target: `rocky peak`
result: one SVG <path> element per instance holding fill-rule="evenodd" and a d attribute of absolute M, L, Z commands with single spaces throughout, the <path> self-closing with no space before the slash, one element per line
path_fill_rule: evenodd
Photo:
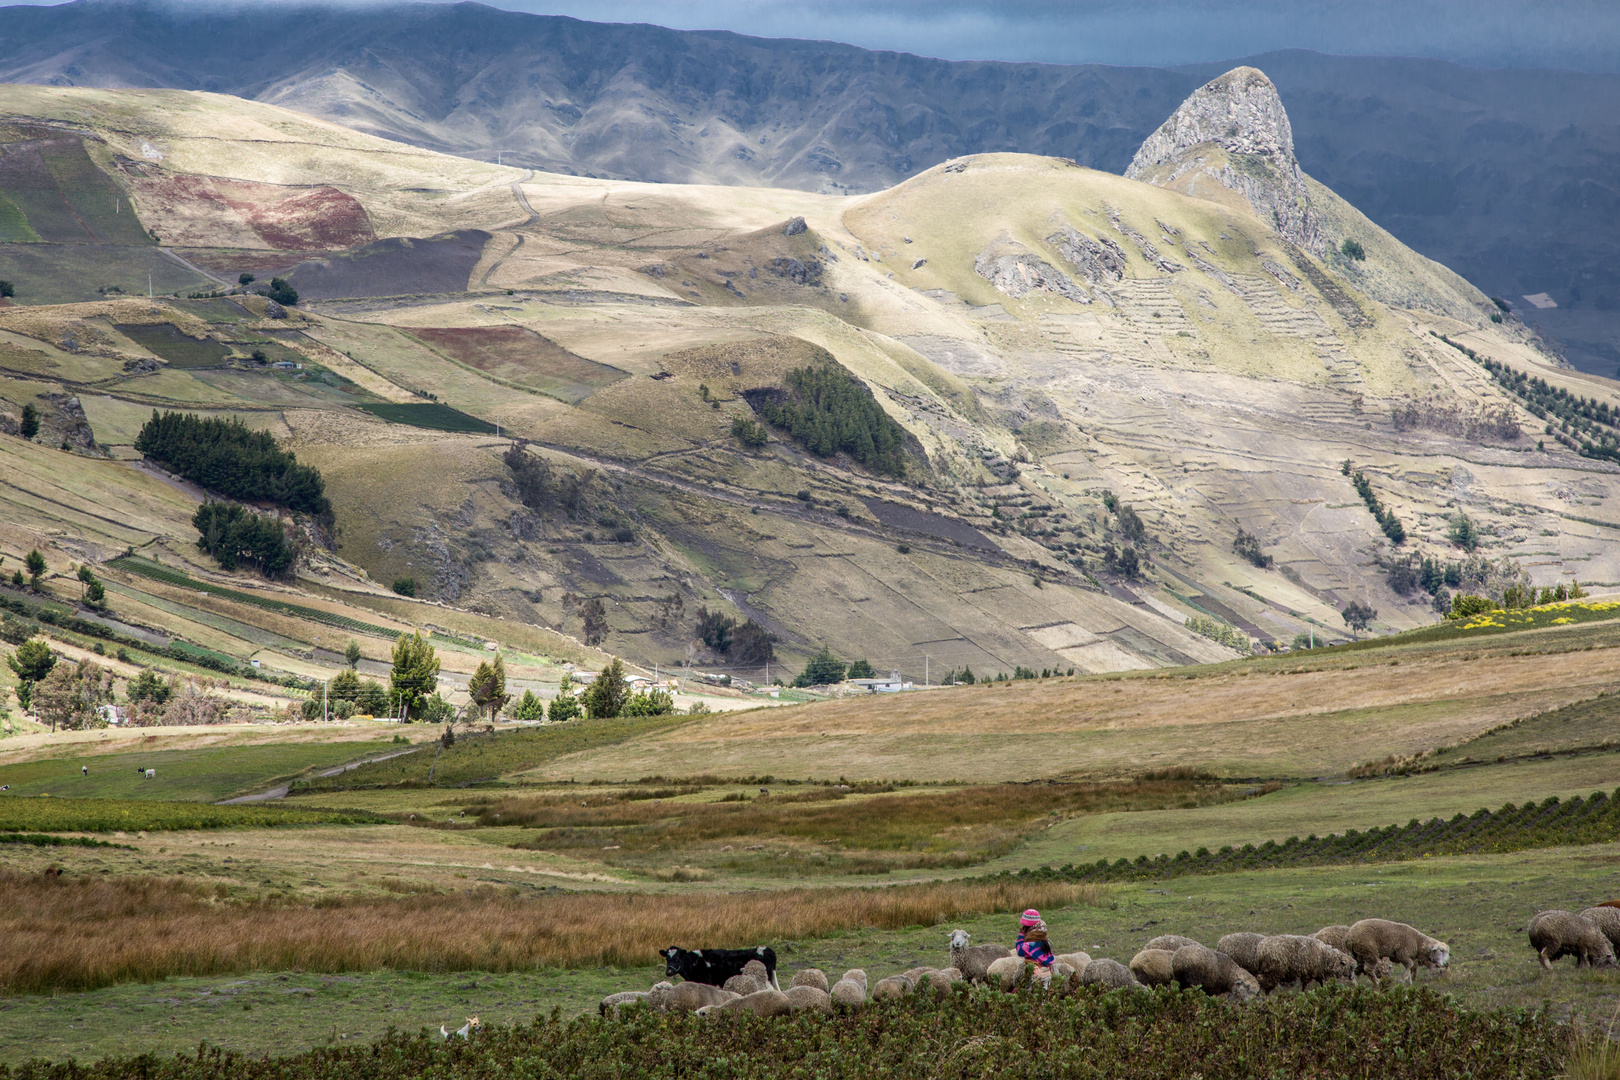
<path fill-rule="evenodd" d="M 1200 87 L 1142 144 L 1125 174 L 1129 178 L 1200 195 L 1199 180 L 1207 179 L 1238 195 L 1283 238 L 1320 255 L 1325 245 L 1294 150 L 1290 122 L 1274 85 L 1261 70 L 1241 66 Z"/>

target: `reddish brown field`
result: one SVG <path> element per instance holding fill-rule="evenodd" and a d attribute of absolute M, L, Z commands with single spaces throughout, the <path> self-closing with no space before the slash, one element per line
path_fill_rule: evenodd
<path fill-rule="evenodd" d="M 134 181 L 142 218 L 165 242 L 182 246 L 268 248 L 289 251 L 326 251 L 346 248 L 374 240 L 376 235 L 364 207 L 353 197 L 333 187 L 294 187 L 194 176 L 176 176 Z"/>
<path fill-rule="evenodd" d="M 576 893 L 524 899 L 491 889 L 389 900 L 339 900 L 312 905 L 271 900 L 232 902 L 217 888 L 166 878 L 51 877 L 0 871 L 0 994 L 89 989 L 126 982 L 153 982 L 172 975 L 213 975 L 255 970 L 346 972 L 381 969 L 512 971 L 542 966 L 644 966 L 673 941 L 692 947 L 738 946 L 773 940 L 810 938 L 862 927 L 890 929 L 943 923 L 981 914 L 1099 902 L 1104 894 L 1097 886 L 1050 883 L 935 883 L 896 887 L 706 893 Z"/>

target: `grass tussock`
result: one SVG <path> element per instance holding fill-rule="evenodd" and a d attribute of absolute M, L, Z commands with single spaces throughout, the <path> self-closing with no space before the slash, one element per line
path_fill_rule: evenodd
<path fill-rule="evenodd" d="M 724 846 L 780 847 L 779 856 L 790 856 L 808 873 L 880 873 L 892 869 L 970 866 L 1010 852 L 1032 831 L 1076 814 L 1197 807 L 1242 798 L 1243 790 L 1208 779 L 1177 776 L 1110 783 L 1003 784 L 898 793 L 886 786 L 820 787 L 747 797 L 736 792 L 718 801 L 667 801 L 647 799 L 634 792 L 576 792 L 477 801 L 466 806 L 467 820 L 483 826 L 522 826 L 538 833 L 517 843 L 521 848 L 565 852 L 619 848 L 622 858 L 655 854 L 687 856 L 706 848 L 711 856 Z M 815 859 L 805 854 L 808 846 L 816 847 Z"/>
<path fill-rule="evenodd" d="M 256 970 L 300 970 L 329 973 L 384 969 L 513 971 L 539 967 L 648 966 L 665 946 L 734 947 L 819 937 L 865 926 L 888 930 L 945 923 L 983 914 L 1101 902 L 1105 894 L 1098 886 L 1072 883 L 946 882 L 891 887 L 682 894 L 579 893 L 524 897 L 489 889 L 467 893 L 387 899 L 342 899 L 313 905 L 273 901 L 232 902 L 220 889 L 160 878 L 45 877 L 0 871 L 0 994 L 79 991 L 128 982 L 149 982 L 172 976 L 212 976 Z"/>

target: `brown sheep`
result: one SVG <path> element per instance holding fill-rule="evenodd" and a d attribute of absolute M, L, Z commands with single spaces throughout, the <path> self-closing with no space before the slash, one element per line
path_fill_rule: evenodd
<path fill-rule="evenodd" d="M 1239 1001 L 1249 1000 L 1258 995 L 1260 989 L 1256 977 L 1241 967 L 1228 955 L 1200 945 L 1189 945 L 1177 950 L 1172 957 L 1172 969 L 1175 981 L 1184 988 L 1199 987 L 1209 996 L 1228 995 Z"/>
<path fill-rule="evenodd" d="M 1570 912 L 1556 909 L 1537 913 L 1528 926 L 1530 945 L 1536 950 L 1542 967 L 1551 970 L 1552 962 L 1564 956 L 1574 956 L 1577 967 L 1612 967 L 1616 965 L 1616 955 L 1612 944 L 1596 923 Z"/>
<path fill-rule="evenodd" d="M 1163 949 L 1173 953 L 1180 948 L 1189 945 L 1198 945 L 1202 943 L 1184 936 L 1171 934 L 1156 937 L 1150 940 L 1144 945 L 1142 949 Z"/>
<path fill-rule="evenodd" d="M 950 989 L 953 984 L 963 980 L 960 971 L 954 968 L 938 969 L 927 967 L 919 967 L 907 970 L 904 975 L 911 983 L 914 990 L 923 991 L 925 979 L 930 992 L 936 997 L 943 997 L 950 993 Z"/>
<path fill-rule="evenodd" d="M 1216 951 L 1230 957 L 1244 970 L 1253 975 L 1258 973 L 1258 947 L 1267 935 L 1251 932 L 1240 932 L 1223 936 L 1217 943 Z"/>
<path fill-rule="evenodd" d="M 966 931 L 958 929 L 952 931 L 949 938 L 951 965 L 961 971 L 970 982 L 981 983 L 986 981 L 988 967 L 993 961 L 1014 955 L 1011 949 L 998 944 L 970 945 L 970 937 Z"/>
<path fill-rule="evenodd" d="M 1073 953 L 1058 954 L 1055 958 L 1055 963 L 1066 963 L 1077 971 L 1083 971 L 1085 967 L 1091 960 L 1090 955 L 1082 951 L 1072 952 Z"/>
<path fill-rule="evenodd" d="M 1174 953 L 1164 949 L 1145 949 L 1138 952 L 1130 961 L 1129 968 L 1135 978 L 1145 986 L 1154 987 L 1167 985 L 1175 981 L 1173 966 Z"/>
<path fill-rule="evenodd" d="M 1341 951 L 1349 952 L 1348 939 L 1351 928 L 1347 925 L 1331 925 L 1322 928 L 1316 932 L 1312 936 L 1328 945 Z"/>
<path fill-rule="evenodd" d="M 794 974 L 790 987 L 809 986 L 820 990 L 824 993 L 830 992 L 830 987 L 825 973 L 818 969 L 811 968 L 802 970 Z"/>
<path fill-rule="evenodd" d="M 1352 956 L 1327 945 L 1314 937 L 1299 935 L 1272 935 L 1264 939 L 1258 947 L 1256 956 L 1258 971 L 1256 975 L 1259 987 L 1269 994 L 1279 986 L 1298 982 L 1303 988 L 1315 983 L 1324 984 L 1331 979 L 1354 981 L 1357 964 Z"/>
<path fill-rule="evenodd" d="M 1580 915 L 1598 927 L 1616 949 L 1620 951 L 1620 904 L 1606 903 L 1584 909 Z"/>
<path fill-rule="evenodd" d="M 1358 973 L 1377 977 L 1379 958 L 1386 958 L 1406 968 L 1407 982 L 1411 980 L 1417 965 L 1443 969 L 1449 965 L 1449 945 L 1422 933 L 1409 925 L 1382 919 L 1363 919 L 1352 925 L 1346 940 L 1347 951 L 1355 958 Z"/>
<path fill-rule="evenodd" d="M 742 973 L 753 977 L 761 988 L 779 989 L 775 984 L 773 971 L 767 968 L 763 962 L 757 959 L 748 961 L 744 966 Z"/>

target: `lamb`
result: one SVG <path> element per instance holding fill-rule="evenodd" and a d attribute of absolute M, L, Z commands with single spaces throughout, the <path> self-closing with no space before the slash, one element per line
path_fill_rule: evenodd
<path fill-rule="evenodd" d="M 1081 985 L 1098 985 L 1110 988 L 1118 988 L 1139 986 L 1129 968 L 1112 959 L 1093 959 L 1081 973 L 1080 979 Z"/>
<path fill-rule="evenodd" d="M 1406 968 L 1406 981 L 1410 982 L 1417 965 L 1443 969 L 1449 965 L 1449 946 L 1422 933 L 1409 925 L 1382 919 L 1363 919 L 1352 925 L 1346 939 L 1347 950 L 1355 959 L 1358 972 L 1377 977 L 1379 959 L 1386 958 Z"/>
<path fill-rule="evenodd" d="M 1174 953 L 1164 949 L 1145 949 L 1138 952 L 1129 963 L 1129 968 L 1135 978 L 1142 984 L 1149 987 L 1155 987 L 1169 984 L 1175 980 L 1172 961 Z"/>
<path fill-rule="evenodd" d="M 716 1006 L 737 999 L 739 995 L 705 983 L 683 982 L 678 984 L 660 984 L 668 989 L 654 988 L 645 1000 L 650 1007 L 658 1011 L 691 1013 L 708 1006 Z"/>
<path fill-rule="evenodd" d="M 830 989 L 826 974 L 818 969 L 811 968 L 799 971 L 793 976 L 789 988 L 807 986 L 817 989 L 824 993 L 828 993 Z"/>
<path fill-rule="evenodd" d="M 733 976 L 726 980 L 723 989 L 744 996 L 768 988 L 751 974 L 744 973 Z"/>
<path fill-rule="evenodd" d="M 1529 923 L 1528 932 L 1531 947 L 1537 951 L 1541 966 L 1550 971 L 1553 961 L 1565 956 L 1575 956 L 1577 967 L 1616 967 L 1616 957 L 1613 945 L 1598 924 L 1582 916 L 1556 909 L 1538 913 Z"/>
<path fill-rule="evenodd" d="M 849 1008 L 859 1007 L 866 1003 L 867 989 L 867 976 L 863 969 L 851 969 L 845 973 L 829 992 L 830 999 L 836 1005 Z"/>
<path fill-rule="evenodd" d="M 1303 988 L 1315 983 L 1325 984 L 1330 978 L 1353 982 L 1356 972 L 1356 960 L 1349 954 L 1333 948 L 1313 937 L 1301 935 L 1273 935 L 1265 938 L 1257 948 L 1258 986 L 1268 994 L 1281 985 L 1299 982 Z"/>
<path fill-rule="evenodd" d="M 650 993 L 645 991 L 625 991 L 605 996 L 599 1004 L 599 1016 L 617 1019 L 620 1015 L 622 1010 L 631 1006 L 643 1003 Z"/>
<path fill-rule="evenodd" d="M 995 960 L 1013 956 L 1012 950 L 1002 945 L 990 944 L 972 946 L 967 932 L 960 929 L 952 930 L 949 938 L 951 965 L 961 971 L 970 982 L 981 983 L 986 981 L 988 967 Z"/>
<path fill-rule="evenodd" d="M 1579 915 L 1596 925 L 1615 947 L 1620 951 L 1620 905 L 1612 903 L 1606 903 L 1586 908 Z"/>
<path fill-rule="evenodd" d="M 1172 956 L 1172 970 L 1176 982 L 1184 988 L 1198 987 L 1211 996 L 1227 994 L 1237 1001 L 1247 1001 L 1258 995 L 1260 988 L 1255 976 L 1244 969 L 1229 955 L 1197 944 L 1179 948 Z"/>
<path fill-rule="evenodd" d="M 1013 992 L 1028 981 L 1031 964 L 1023 958 L 1015 956 L 1006 956 L 992 961 L 986 971 L 985 982 L 1005 992 Z"/>
<path fill-rule="evenodd" d="M 798 984 L 792 986 L 784 993 L 793 1012 L 809 1010 L 824 1012 L 830 1012 L 832 1007 L 830 997 L 827 991 L 811 984 Z"/>
<path fill-rule="evenodd" d="M 1150 940 L 1142 948 L 1147 949 L 1161 949 L 1173 952 L 1184 946 L 1202 944 L 1193 939 L 1178 935 L 1161 935 Z"/>
<path fill-rule="evenodd" d="M 1216 951 L 1230 957 L 1234 961 L 1245 971 L 1252 975 L 1256 975 L 1258 971 L 1258 947 L 1267 935 L 1251 932 L 1240 932 L 1223 936 L 1217 943 Z"/>
<path fill-rule="evenodd" d="M 914 988 L 912 981 L 903 974 L 886 977 L 880 980 L 872 987 L 871 996 L 873 1001 L 896 999 L 910 995 Z"/>
<path fill-rule="evenodd" d="M 767 1018 L 789 1015 L 793 1010 L 791 1001 L 784 992 L 772 988 L 768 988 L 748 995 L 737 997 L 713 1007 L 710 1013 L 722 1013 L 747 1011 L 763 1018 Z"/>

